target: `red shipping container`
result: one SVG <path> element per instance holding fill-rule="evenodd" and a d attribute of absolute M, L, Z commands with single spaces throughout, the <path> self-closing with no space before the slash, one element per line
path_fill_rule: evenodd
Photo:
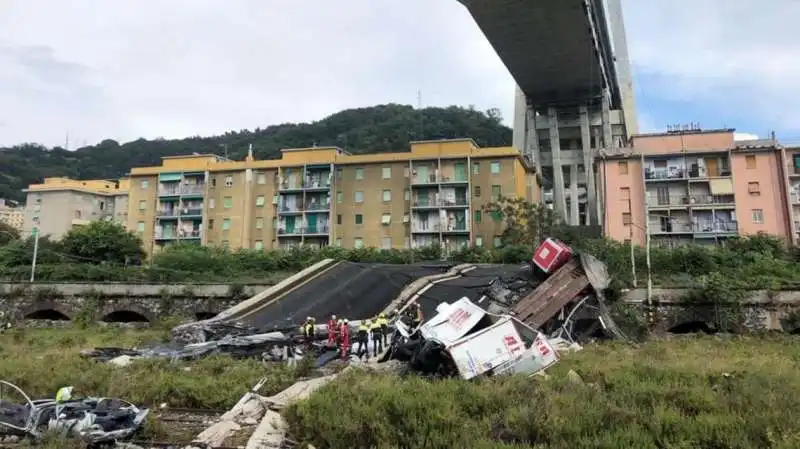
<path fill-rule="evenodd" d="M 562 242 L 548 237 L 537 249 L 533 257 L 534 264 L 545 273 L 551 273 L 559 268 L 572 257 L 572 252 L 571 248 Z"/>

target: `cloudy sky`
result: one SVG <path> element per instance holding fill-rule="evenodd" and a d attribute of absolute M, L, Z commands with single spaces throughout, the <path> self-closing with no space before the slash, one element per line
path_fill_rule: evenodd
<path fill-rule="evenodd" d="M 513 110 L 513 80 L 468 13 L 457 0 L 0 0 L 0 146 L 30 141 L 62 146 L 69 131 L 71 147 L 110 138 L 125 141 L 141 137 L 175 137 L 211 134 L 278 123 L 316 120 L 341 109 L 392 102 L 415 104 L 420 90 L 423 105 L 471 105 L 483 109 L 499 107 L 510 124 Z M 800 44 L 796 31 L 800 0 L 769 0 L 770 8 L 754 0 L 624 0 L 625 16 L 642 131 L 660 130 L 670 123 L 696 121 L 706 128 L 727 126 L 764 136 L 773 128 L 781 138 L 800 142 Z"/>

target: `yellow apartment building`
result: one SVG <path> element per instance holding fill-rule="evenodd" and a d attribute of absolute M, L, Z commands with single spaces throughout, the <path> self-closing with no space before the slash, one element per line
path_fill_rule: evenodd
<path fill-rule="evenodd" d="M 631 146 L 616 154 L 603 155 L 599 162 L 599 183 L 605 206 L 604 229 L 606 235 L 620 241 L 632 240 L 635 244 L 644 244 L 648 233 L 652 242 L 669 246 L 684 243 L 718 243 L 732 236 L 765 233 L 783 237 L 790 241 L 797 236 L 799 205 L 792 220 L 792 204 L 799 203 L 800 185 L 800 155 L 794 156 L 790 163 L 785 149 L 774 139 L 735 141 L 733 129 L 689 130 L 631 136 Z"/>
<path fill-rule="evenodd" d="M 24 228 L 24 207 L 20 206 L 15 202 L 0 198 L 0 221 L 15 229 L 20 232 L 22 232 Z"/>
<path fill-rule="evenodd" d="M 128 227 L 142 237 L 147 251 L 153 253 L 170 244 L 178 242 L 256 249 L 290 248 L 297 245 L 394 248 L 420 247 L 438 245 L 450 250 L 466 245 L 498 246 L 502 225 L 498 217 L 483 216 L 482 207 L 500 196 L 539 198 L 540 181 L 532 165 L 514 147 L 480 148 L 470 139 L 412 142 L 410 152 L 352 155 L 335 146 L 282 150 L 282 158 L 275 160 L 255 160 L 251 154 L 243 161 L 231 161 L 215 155 L 195 155 L 163 158 L 162 166 L 133 168 L 130 175 Z"/>
<path fill-rule="evenodd" d="M 24 221 L 24 234 L 29 236 L 34 228 L 38 228 L 41 235 L 49 235 L 56 239 L 60 238 L 74 226 L 84 225 L 95 220 L 110 220 L 125 225 L 128 220 L 128 179 L 110 180 L 77 180 L 61 177 L 44 178 L 42 184 L 33 184 L 23 191 L 27 193 Z"/>

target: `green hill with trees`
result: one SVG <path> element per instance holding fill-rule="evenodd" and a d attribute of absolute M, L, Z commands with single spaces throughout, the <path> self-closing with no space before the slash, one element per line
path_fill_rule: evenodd
<path fill-rule="evenodd" d="M 152 140 L 140 139 L 122 144 L 108 138 L 97 144 L 69 151 L 59 147 L 49 148 L 35 144 L 23 144 L 8 148 L 0 148 L 0 198 L 25 199 L 21 189 L 46 177 L 61 176 L 84 179 L 114 178 L 124 176 L 132 167 L 158 165 L 161 157 L 196 153 L 228 153 L 229 157 L 236 159 L 244 158 L 249 144 L 253 145 L 256 159 L 272 159 L 280 157 L 280 149 L 301 147 L 335 145 L 354 153 L 408 151 L 410 141 L 434 139 L 472 137 L 480 146 L 502 146 L 511 144 L 512 130 L 502 124 L 502 119 L 496 108 L 485 112 L 469 108 L 457 107 L 416 109 L 409 105 L 387 104 L 364 108 L 344 110 L 312 123 L 285 123 L 252 130 L 231 131 L 219 136 Z"/>

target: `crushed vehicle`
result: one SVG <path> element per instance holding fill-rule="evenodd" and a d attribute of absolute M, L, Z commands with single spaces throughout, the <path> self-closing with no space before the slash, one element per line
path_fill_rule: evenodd
<path fill-rule="evenodd" d="M 396 322 L 397 331 L 401 338 L 396 338 L 391 349 L 383 359 L 408 360 L 410 369 L 424 375 L 439 377 L 459 376 L 464 379 L 469 379 L 482 375 L 513 374 L 534 374 L 558 362 L 558 354 L 544 335 L 511 316 L 491 314 L 465 297 L 451 304 L 441 303 L 437 309 L 438 313 L 415 330 L 410 329 L 406 323 L 400 321 Z"/>
<path fill-rule="evenodd" d="M 494 282 L 482 291 L 482 296 L 475 303 L 465 296 L 452 304 L 439 303 L 435 315 L 413 329 L 402 313 L 422 298 L 414 296 L 398 309 L 398 317 L 394 323 L 396 330 L 390 349 L 382 360 L 394 359 L 408 362 L 409 369 L 425 376 L 458 376 L 467 379 L 480 375 L 507 373 L 533 374 L 559 361 L 553 342 L 557 339 L 568 346 L 599 337 L 623 340 L 628 339 L 614 322 L 602 292 L 608 288 L 609 278 L 605 264 L 589 254 L 575 254 L 572 249 L 560 241 L 548 238 L 536 250 L 530 262 L 528 279 L 517 277 L 505 282 Z"/>
<path fill-rule="evenodd" d="M 78 439 L 89 445 L 113 442 L 130 438 L 138 431 L 149 413 L 149 409 L 141 409 L 130 402 L 114 398 L 97 398 L 69 399 L 58 401 L 54 399 L 32 399 L 18 387 L 10 382 L 0 380 L 0 433 L 38 440 L 48 434 L 57 434 L 67 437 Z"/>

